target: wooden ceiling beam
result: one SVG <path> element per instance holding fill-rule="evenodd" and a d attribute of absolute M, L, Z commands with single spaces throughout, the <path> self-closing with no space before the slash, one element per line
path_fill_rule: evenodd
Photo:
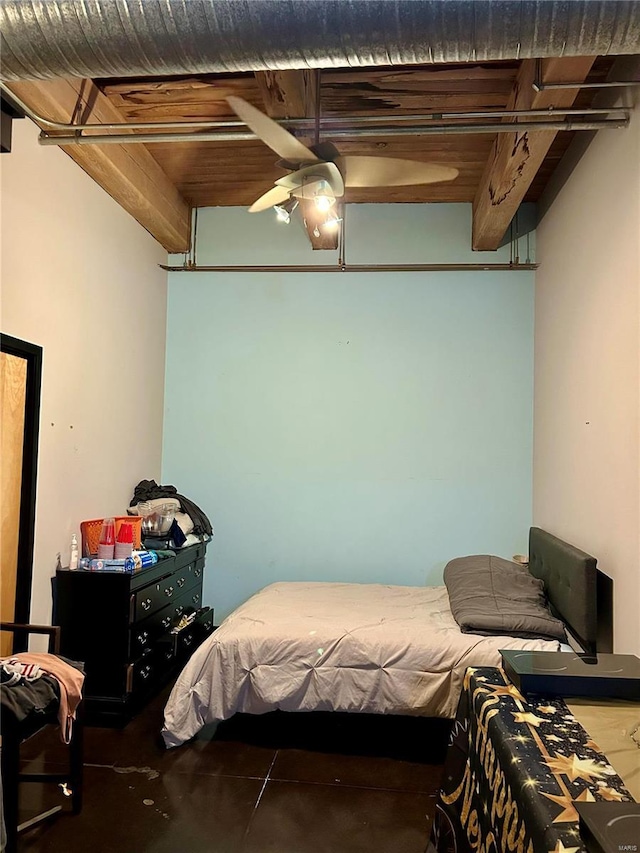
<path fill-rule="evenodd" d="M 290 70 L 254 72 L 266 114 L 274 119 L 301 118 L 314 118 L 317 110 L 317 71 L 308 69 L 302 70 Z M 314 141 L 312 135 L 298 137 L 303 144 L 312 145 Z"/>
<path fill-rule="evenodd" d="M 473 203 L 473 229 L 472 246 L 475 251 L 496 250 L 557 135 L 557 131 L 528 131 L 498 134 L 491 151 Z M 579 93 L 579 89 L 560 89 L 537 92 L 532 88 L 536 73 L 536 60 L 524 60 L 521 65 L 506 109 L 538 109 L 570 107 Z M 583 82 L 592 68 L 595 57 L 546 58 L 541 64 L 542 82 Z"/>
<path fill-rule="evenodd" d="M 188 204 L 144 145 L 109 144 L 105 145 L 72 145 L 60 146 L 72 159 L 147 230 L 168 252 L 186 252 L 190 242 L 190 208 Z M 66 123 L 73 120 L 77 122 L 118 123 L 123 121 L 123 116 L 91 80 L 59 78 L 45 81 L 25 81 L 10 84 L 11 90 L 36 113 L 47 119 Z"/>
<path fill-rule="evenodd" d="M 255 72 L 255 77 L 257 81 L 267 115 L 275 119 L 298 118 L 314 118 L 316 111 L 316 71 L 306 69 L 304 70 L 288 70 Z"/>

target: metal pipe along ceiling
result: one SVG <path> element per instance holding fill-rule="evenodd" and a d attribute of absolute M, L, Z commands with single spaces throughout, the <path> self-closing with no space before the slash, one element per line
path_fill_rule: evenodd
<path fill-rule="evenodd" d="M 334 0 L 99 0 L 0 0 L 0 76 L 7 81 L 62 76 L 96 77 L 194 74 L 301 68 L 321 68 L 482 61 L 554 56 L 624 54 L 640 53 L 640 3 L 633 0 L 591 0 L 579 3 L 562 0 Z"/>

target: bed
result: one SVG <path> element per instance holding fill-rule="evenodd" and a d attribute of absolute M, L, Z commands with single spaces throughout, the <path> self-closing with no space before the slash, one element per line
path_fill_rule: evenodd
<path fill-rule="evenodd" d="M 394 585 L 310 582 L 273 583 L 244 602 L 194 653 L 175 683 L 165 709 L 163 739 L 169 749 L 190 740 L 205 724 L 230 718 L 236 712 L 260 714 L 278 709 L 290 711 L 342 711 L 454 718 L 466 669 L 470 666 L 499 666 L 501 649 L 560 650 L 562 640 L 484 632 L 462 631 L 453 614 L 448 587 L 411 587 Z M 550 608 L 585 651 L 596 651 L 596 559 L 538 528 L 530 528 L 528 576 L 543 584 Z"/>

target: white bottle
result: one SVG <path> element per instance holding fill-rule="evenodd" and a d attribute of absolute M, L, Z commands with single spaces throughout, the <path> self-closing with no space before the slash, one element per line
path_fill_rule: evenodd
<path fill-rule="evenodd" d="M 78 568 L 79 552 L 79 548 L 76 535 L 74 532 L 71 539 L 70 551 L 69 570 L 75 570 Z"/>

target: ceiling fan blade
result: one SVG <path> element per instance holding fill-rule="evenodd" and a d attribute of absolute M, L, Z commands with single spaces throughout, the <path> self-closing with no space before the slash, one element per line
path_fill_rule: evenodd
<path fill-rule="evenodd" d="M 276 185 L 288 188 L 291 191 L 307 187 L 307 182 L 326 180 L 330 184 L 333 194 L 337 197 L 344 195 L 344 182 L 339 169 L 334 163 L 326 162 L 307 166 L 281 178 L 276 181 Z"/>
<path fill-rule="evenodd" d="M 418 185 L 453 180 L 459 175 L 458 169 L 437 164 L 415 161 L 406 159 L 355 155 L 357 156 L 340 156 L 335 162 L 344 177 L 345 187 L 368 187 Z"/>
<path fill-rule="evenodd" d="M 282 158 L 295 163 L 314 162 L 318 160 L 317 156 L 301 142 L 286 130 L 266 115 L 241 98 L 234 96 L 229 96 L 226 100 L 237 115 L 258 137 Z"/>
<path fill-rule="evenodd" d="M 247 211 L 253 213 L 262 211 L 282 202 L 288 199 L 290 195 L 289 190 L 283 187 L 276 186 L 265 193 L 254 202 Z"/>

